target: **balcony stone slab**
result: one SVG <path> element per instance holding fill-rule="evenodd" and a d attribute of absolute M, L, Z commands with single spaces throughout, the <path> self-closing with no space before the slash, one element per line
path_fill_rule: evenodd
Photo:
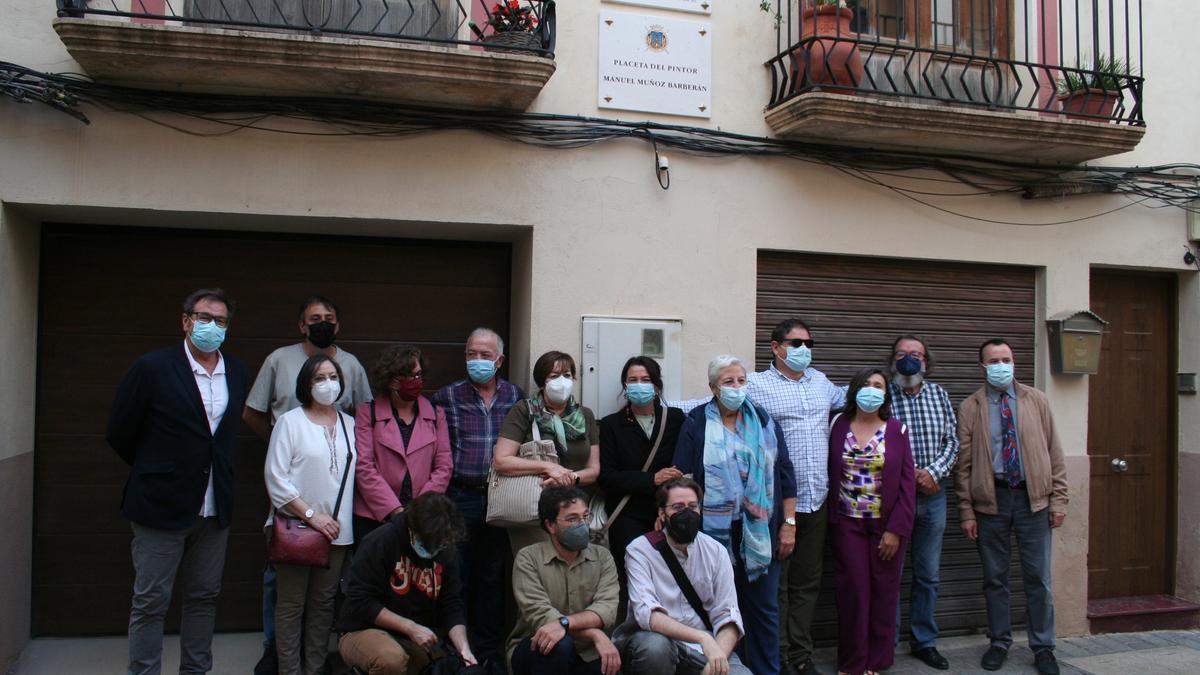
<path fill-rule="evenodd" d="M 555 60 L 544 56 L 493 52 L 474 47 L 392 40 L 222 28 L 138 23 L 87 18 L 57 18 L 52 25 L 73 58 L 96 81 L 146 89 L 243 95 L 357 98 L 442 107 L 520 111 L 526 110 L 555 71 Z"/>
<path fill-rule="evenodd" d="M 824 92 L 807 92 L 766 111 L 766 121 L 779 137 L 805 142 L 935 154 L 944 154 L 1054 165 L 1069 165 L 1129 151 L 1135 148 L 1145 132 L 1144 127 L 1068 119 L 1063 115 L 1029 112 L 991 111 L 968 107 L 909 102 L 864 94 L 857 96 Z"/>

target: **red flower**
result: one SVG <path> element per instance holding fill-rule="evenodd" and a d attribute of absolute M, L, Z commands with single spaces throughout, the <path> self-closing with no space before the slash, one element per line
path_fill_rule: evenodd
<path fill-rule="evenodd" d="M 515 10 L 519 8 L 519 4 L 518 0 L 508 0 L 508 7 Z"/>

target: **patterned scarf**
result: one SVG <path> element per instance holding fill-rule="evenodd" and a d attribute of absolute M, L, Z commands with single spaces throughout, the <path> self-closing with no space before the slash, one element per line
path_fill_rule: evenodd
<path fill-rule="evenodd" d="M 548 434 L 554 438 L 556 449 L 561 457 L 565 457 L 567 450 L 566 444 L 568 440 L 576 440 L 583 437 L 586 433 L 586 421 L 582 411 L 582 407 L 571 397 L 568 401 L 567 405 L 561 416 L 554 413 L 545 407 L 543 400 L 540 396 L 533 396 L 528 402 L 530 412 L 543 434 Z"/>
<path fill-rule="evenodd" d="M 741 555 L 748 579 L 753 581 L 764 573 L 771 562 L 773 553 L 770 526 L 774 496 L 774 466 L 777 455 L 776 433 L 773 419 L 764 428 L 754 406 L 748 402 L 743 405 L 735 433 L 729 432 L 723 424 L 715 400 L 707 404 L 705 411 L 706 422 L 703 461 L 705 476 L 703 507 L 703 531 L 721 542 L 732 555 L 731 527 L 735 518 L 740 518 L 742 525 Z"/>

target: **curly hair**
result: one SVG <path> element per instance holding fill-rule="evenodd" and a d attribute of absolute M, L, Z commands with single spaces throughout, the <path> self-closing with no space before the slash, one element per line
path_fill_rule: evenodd
<path fill-rule="evenodd" d="M 448 551 L 453 555 L 455 547 L 466 540 L 467 534 L 464 520 L 453 501 L 442 493 L 428 492 L 414 499 L 405 510 L 405 518 L 409 528 L 428 549 Z"/>
<path fill-rule="evenodd" d="M 372 367 L 370 374 L 370 380 L 373 391 L 377 394 L 382 394 L 388 392 L 390 381 L 396 377 L 410 375 L 419 364 L 421 371 L 425 371 L 425 361 L 420 349 L 414 346 L 398 344 L 394 344 L 387 347 L 381 352 Z"/>

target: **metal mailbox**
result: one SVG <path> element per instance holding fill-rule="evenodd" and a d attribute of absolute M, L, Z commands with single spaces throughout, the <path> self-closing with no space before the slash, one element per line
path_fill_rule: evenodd
<path fill-rule="evenodd" d="M 1096 374 L 1098 370 L 1104 327 L 1109 323 L 1089 310 L 1061 312 L 1046 320 L 1050 339 L 1049 347 L 1053 373 L 1072 374 Z"/>

